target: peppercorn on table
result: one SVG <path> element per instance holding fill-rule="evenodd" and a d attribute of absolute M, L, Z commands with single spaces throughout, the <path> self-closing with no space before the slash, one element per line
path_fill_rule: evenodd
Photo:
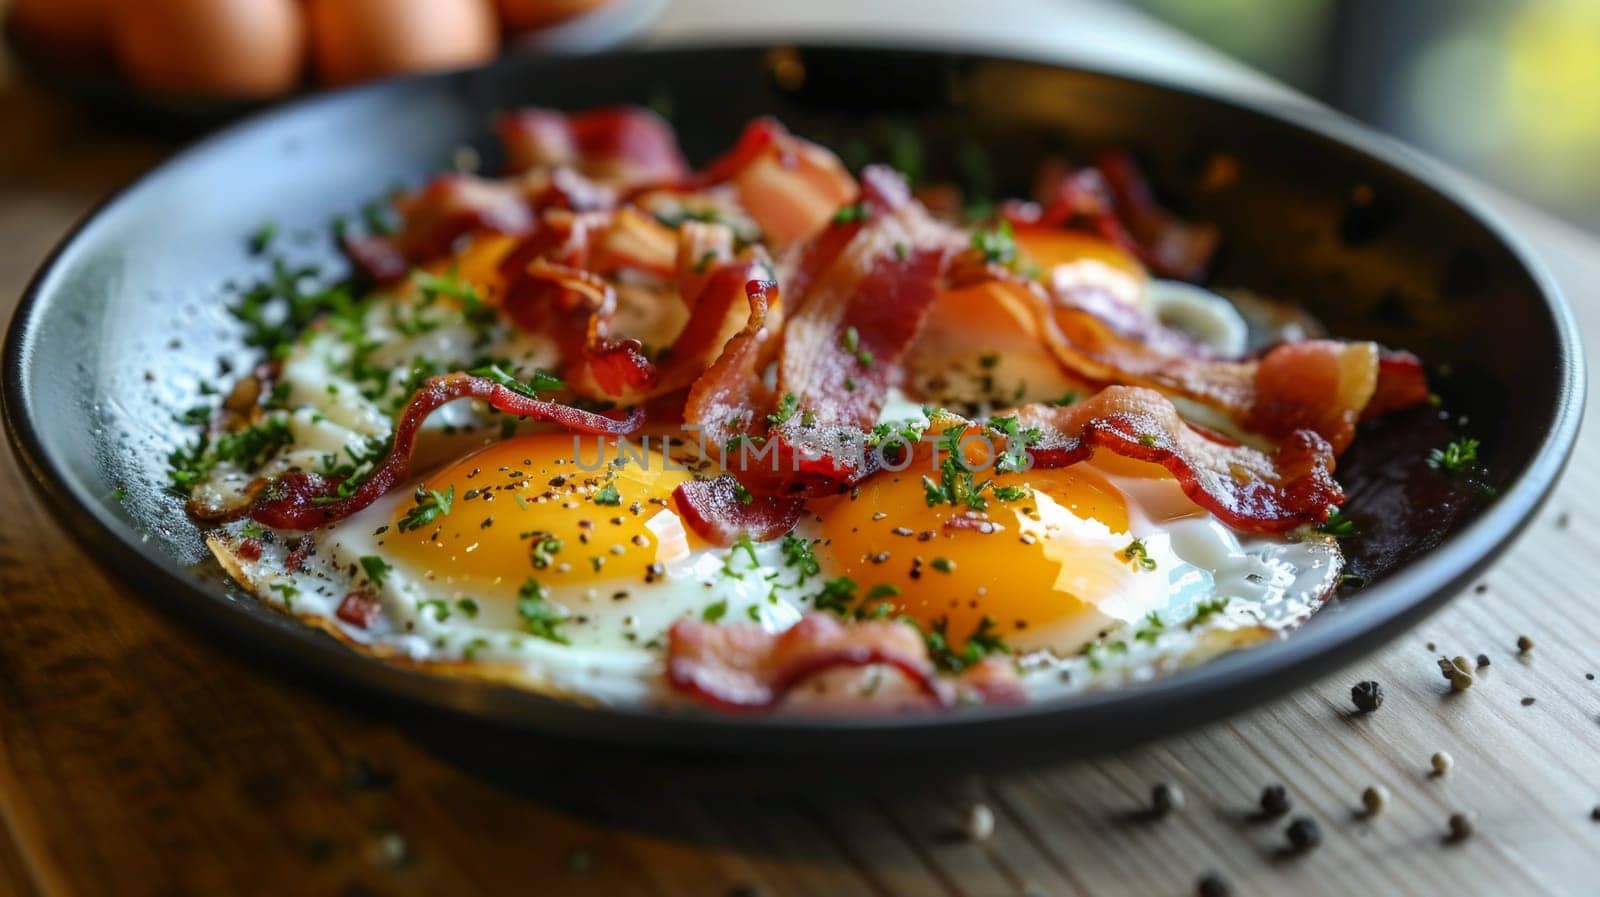
<path fill-rule="evenodd" d="M 245 665 L 154 610 L 86 556 L 41 507 L 10 452 L 0 453 L 0 845 L 0 894 L 625 894 L 714 895 L 1457 894 L 1592 893 L 1600 874 L 1600 617 L 1600 541 L 1600 436 L 1589 430 L 1554 498 L 1513 550 L 1457 602 L 1387 648 L 1307 689 L 1241 718 L 1093 762 L 977 776 L 927 775 L 909 788 L 755 795 L 694 780 L 621 787 L 588 764 L 577 788 L 546 758 L 461 759 L 440 732 L 412 732 Z M 8 314 L 25 281 L 70 223 L 100 197 L 172 152 L 171 145 L 108 130 L 61 101 L 0 72 L 0 277 L 0 313 Z M 909 29 L 953 28 L 989 48 L 1008 41 L 1036 55 L 1052 40 L 1238 91 L 1285 92 L 1176 37 L 1117 9 L 1071 5 L 1066 18 L 1094 40 L 1055 27 L 1062 10 L 1031 2 L 1010 22 L 976 22 L 960 3 L 938 3 Z M 887 27 L 880 12 L 831 3 L 751 14 L 724 2 L 679 4 L 654 29 L 656 42 L 705 35 Z M 1589 295 L 1600 280 L 1600 243 L 1510 201 L 1490 198 L 1533 244 L 1575 300 L 1586 337 L 1600 343 L 1600 311 Z M 1471 674 L 1473 687 L 1453 692 L 1450 680 Z M 1441 654 L 1468 668 L 1440 671 Z"/>

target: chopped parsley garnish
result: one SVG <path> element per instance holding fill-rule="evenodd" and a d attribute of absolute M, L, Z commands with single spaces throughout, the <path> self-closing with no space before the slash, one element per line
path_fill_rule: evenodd
<path fill-rule="evenodd" d="M 821 611 L 829 611 L 847 617 L 856 599 L 857 585 L 856 581 L 848 577 L 838 577 L 825 582 L 822 590 L 813 600 L 814 608 Z"/>
<path fill-rule="evenodd" d="M 190 491 L 219 463 L 232 463 L 245 470 L 257 469 L 294 441 L 286 416 L 274 414 L 249 427 L 220 434 L 213 439 L 204 435 L 193 445 L 176 449 L 169 454 L 169 479 L 180 491 Z"/>
<path fill-rule="evenodd" d="M 417 602 L 419 614 L 432 609 L 435 622 L 443 622 L 450 617 L 450 611 L 448 603 L 443 599 L 425 599 Z"/>
<path fill-rule="evenodd" d="M 1148 556 L 1147 549 L 1142 540 L 1135 539 L 1121 552 L 1121 556 L 1135 568 L 1145 571 L 1154 571 L 1158 567 L 1155 559 Z"/>
<path fill-rule="evenodd" d="M 1032 459 L 1028 450 L 1044 436 L 1039 428 L 1022 428 L 1018 417 L 1013 417 L 991 419 L 988 424 L 989 428 L 1005 436 L 1006 446 L 996 460 L 996 471 L 1001 472 L 1021 472 L 1031 468 Z"/>
<path fill-rule="evenodd" d="M 571 643 L 556 630 L 565 620 L 563 613 L 555 606 L 548 602 L 545 587 L 530 577 L 520 588 L 518 594 L 517 611 L 525 630 L 534 636 L 564 645 Z"/>
<path fill-rule="evenodd" d="M 264 279 L 244 290 L 237 302 L 229 308 L 230 313 L 245 326 L 245 343 L 266 350 L 275 357 L 283 357 L 295 337 L 316 318 L 325 313 L 352 320 L 359 306 L 344 285 L 323 285 L 316 282 L 318 268 L 311 266 L 293 266 L 281 258 L 274 258 L 270 272 Z"/>
<path fill-rule="evenodd" d="M 970 243 L 974 249 L 981 253 L 986 262 L 1003 265 L 1011 265 L 1017 261 L 1017 246 L 1010 222 L 1002 219 L 993 229 L 974 230 Z"/>
<path fill-rule="evenodd" d="M 443 492 L 425 489 L 419 486 L 414 496 L 416 504 L 397 524 L 402 533 L 420 529 L 430 524 L 439 517 L 450 513 L 454 498 L 454 485 L 452 484 Z"/>
<path fill-rule="evenodd" d="M 1025 487 L 1006 485 L 1004 486 L 997 486 L 992 489 L 992 493 L 996 499 L 1007 502 L 1019 500 L 1025 498 L 1029 495 L 1029 490 Z"/>
<path fill-rule="evenodd" d="M 1153 434 L 1143 434 L 1138 437 L 1139 442 L 1142 446 L 1149 447 L 1155 447 L 1159 440 L 1157 436 Z"/>
<path fill-rule="evenodd" d="M 1337 510 L 1332 510 L 1327 519 L 1316 527 L 1318 531 L 1333 536 L 1338 539 L 1346 539 L 1355 537 L 1358 533 L 1358 529 L 1354 521 Z"/>
<path fill-rule="evenodd" d="M 1431 449 L 1425 461 L 1430 468 L 1455 473 L 1471 468 L 1477 462 L 1480 443 L 1477 439 L 1465 438 L 1452 441 L 1442 449 Z"/>
<path fill-rule="evenodd" d="M 871 216 L 872 206 L 864 201 L 842 206 L 836 211 L 832 218 L 832 223 L 837 225 L 864 222 Z"/>
<path fill-rule="evenodd" d="M 385 576 L 394 568 L 379 556 L 363 556 L 358 559 L 367 578 L 375 588 L 382 588 Z"/>
<path fill-rule="evenodd" d="M 1191 616 L 1185 625 L 1187 629 L 1193 629 L 1204 623 L 1217 614 L 1224 612 L 1230 601 L 1229 597 L 1223 596 L 1203 600 L 1197 603 Z"/>
<path fill-rule="evenodd" d="M 561 379 L 543 371 L 535 371 L 530 380 L 524 382 L 496 365 L 492 364 L 468 371 L 471 376 L 481 377 L 519 394 L 531 398 L 539 398 L 539 393 L 562 389 L 565 385 Z"/>
<path fill-rule="evenodd" d="M 748 506 L 752 504 L 754 500 L 754 496 L 742 483 L 735 480 L 733 487 L 735 499 L 743 506 Z"/>
<path fill-rule="evenodd" d="M 725 616 L 728 609 L 728 602 L 724 599 L 716 602 L 704 608 L 701 615 L 701 619 L 706 622 L 716 622 L 720 620 Z"/>
<path fill-rule="evenodd" d="M 462 613 L 469 618 L 475 618 L 479 612 L 479 605 L 477 601 L 470 597 L 464 597 L 456 600 L 456 608 Z"/>
<path fill-rule="evenodd" d="M 733 563 L 737 552 L 742 552 L 749 560 L 749 569 L 760 567 L 760 562 L 753 542 L 748 535 L 741 535 L 730 547 L 728 554 L 722 568 L 722 574 L 729 576 L 739 576 L 742 571 L 736 570 Z"/>
<path fill-rule="evenodd" d="M 930 564 L 933 569 L 939 572 L 946 574 L 953 572 L 956 567 L 955 562 L 948 558 L 940 556 L 933 559 Z"/>
<path fill-rule="evenodd" d="M 548 536 L 534 539 L 531 549 L 531 561 L 534 569 L 544 569 L 550 567 L 554 562 L 554 555 L 560 552 L 565 544 L 561 539 Z"/>
<path fill-rule="evenodd" d="M 595 504 L 610 506 L 621 506 L 622 500 L 619 491 L 614 483 L 608 482 L 600 489 L 595 492 L 592 499 Z"/>
<path fill-rule="evenodd" d="M 1059 397 L 1049 403 L 1056 406 L 1069 406 L 1075 404 L 1079 399 L 1079 394 L 1075 391 L 1069 390 Z"/>
<path fill-rule="evenodd" d="M 429 303 L 435 301 L 441 296 L 453 299 L 460 305 L 464 319 L 481 336 L 496 322 L 496 313 L 494 307 L 488 304 L 474 286 L 460 277 L 458 271 L 453 267 L 442 276 L 419 270 L 412 273 L 412 281 Z"/>
<path fill-rule="evenodd" d="M 906 261 L 909 256 L 909 247 L 903 242 L 895 242 L 893 249 L 895 256 L 898 261 Z"/>
<path fill-rule="evenodd" d="M 937 452 L 943 455 L 940 468 L 940 478 L 937 482 L 925 475 L 922 479 L 926 504 L 931 507 L 944 503 L 955 505 L 964 505 L 974 510 L 984 510 L 987 506 L 987 500 L 983 494 L 990 484 L 990 480 L 974 483 L 973 473 L 963 457 L 962 442 L 965 432 L 965 426 L 958 424 L 944 430 L 937 442 Z"/>
<path fill-rule="evenodd" d="M 866 600 L 871 601 L 879 600 L 884 598 L 897 596 L 901 594 L 901 590 L 893 584 L 881 583 L 872 588 L 866 595 Z"/>
<path fill-rule="evenodd" d="M 761 616 L 759 605 L 752 604 L 746 606 L 746 614 L 749 619 L 754 622 L 760 622 Z"/>
<path fill-rule="evenodd" d="M 939 669 L 950 672 L 959 672 L 993 654 L 1009 653 L 1009 649 L 998 634 L 993 631 L 996 624 L 993 618 L 986 615 L 968 637 L 961 651 L 954 650 L 950 643 L 947 631 L 949 619 L 942 617 L 935 621 L 924 636 L 930 657 Z"/>
<path fill-rule="evenodd" d="M 814 554 L 811 541 L 792 532 L 784 537 L 781 547 L 785 565 L 796 568 L 798 573 L 797 585 L 801 585 L 810 577 L 820 574 L 820 565 Z"/>
<path fill-rule="evenodd" d="M 798 409 L 799 399 L 797 395 L 791 392 L 786 392 L 781 398 L 775 410 L 767 415 L 767 419 L 773 426 L 781 426 L 792 418 Z"/>
<path fill-rule="evenodd" d="M 1165 628 L 1165 623 L 1156 611 L 1150 611 L 1143 620 L 1141 625 L 1134 633 L 1134 640 L 1153 644 L 1159 638 L 1160 634 Z"/>
<path fill-rule="evenodd" d="M 855 326 L 848 326 L 841 337 L 841 344 L 846 351 L 854 355 L 859 363 L 869 368 L 873 363 L 875 359 L 872 352 L 861 348 L 859 332 Z"/>

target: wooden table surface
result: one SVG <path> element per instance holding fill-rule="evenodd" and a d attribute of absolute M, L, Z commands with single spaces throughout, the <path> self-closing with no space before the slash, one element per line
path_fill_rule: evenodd
<path fill-rule="evenodd" d="M 1600 671 L 1600 570 L 1599 435 L 1590 427 L 1551 505 L 1482 583 L 1398 642 L 1292 697 L 1228 722 L 1092 762 L 974 777 L 929 775 L 923 785 L 886 794 L 749 794 L 666 781 L 642 796 L 595 778 L 590 788 L 563 787 L 560 764 L 530 765 L 523 786 L 508 790 L 381 718 L 364 716 L 240 663 L 154 610 L 92 562 L 39 504 L 10 453 L 0 450 L 0 894 L 476 894 L 847 895 L 1190 894 L 1207 871 L 1223 874 L 1237 894 L 1592 894 L 1600 890 L 1600 750 L 1600 684 L 1584 674 Z M 72 107 L 17 82 L 0 65 L 0 318 L 59 235 L 93 202 L 170 152 L 170 145 L 102 129 Z M 1515 204 L 1500 201 L 1574 297 L 1587 339 L 1600 345 L 1600 244 Z M 1262 785 L 1285 784 L 1296 809 L 1320 823 L 1323 845 L 1304 856 L 1283 855 L 1285 820 L 1251 819 Z M 1477 688 L 1451 696 L 1433 661 L 1439 652 L 1493 658 Z M 1188 807 L 1159 822 L 1132 820 L 1158 780 L 1180 784 Z M 1370 677 L 1383 682 L 1388 702 L 1370 717 L 1348 715 L 1350 684 Z M 994 835 L 980 844 L 954 835 L 974 802 L 993 810 Z M 1359 815 L 1361 789 L 1376 782 L 1391 793 L 1388 810 L 1371 819 Z M 1447 818 L 1457 810 L 1475 814 L 1475 834 L 1461 843 L 1446 842 Z M 1447 775 L 1429 775 L 1429 756 L 1443 749 L 1455 758 Z M 1519 633 L 1538 643 L 1525 657 L 1513 647 Z M 657 30 L 684 28 L 681 15 Z"/>

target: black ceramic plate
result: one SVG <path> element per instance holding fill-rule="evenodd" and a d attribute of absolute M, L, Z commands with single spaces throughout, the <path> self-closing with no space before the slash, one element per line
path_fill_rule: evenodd
<path fill-rule="evenodd" d="M 1382 644 L 1442 604 L 1517 533 L 1553 484 L 1576 434 L 1582 403 L 1582 362 L 1573 323 L 1554 286 L 1489 214 L 1458 196 L 1436 169 L 1330 115 L 1260 111 L 1166 86 L 1044 65 L 923 51 L 817 47 L 672 50 L 570 59 L 512 59 L 487 69 L 389 83 L 307 100 L 237 126 L 181 154 L 107 203 L 70 236 L 29 286 L 4 346 L 5 414 L 13 440 L 47 500 L 94 556 L 195 627 L 195 638 L 219 639 L 333 692 L 508 730 L 638 747 L 774 757 L 850 752 L 972 756 L 981 745 L 1058 756 L 1101 750 L 1213 719 L 1284 693 Z M 197 531 L 164 487 L 166 451 L 185 435 L 170 410 L 185 407 L 199 381 L 217 377 L 218 356 L 245 361 L 220 296 L 225 281 L 260 271 L 244 240 L 263 220 L 277 220 L 296 254 L 334 259 L 325 239 L 329 219 L 446 163 L 463 143 L 496 164 L 489 124 L 493 111 L 528 102 L 575 109 L 616 102 L 669 104 L 687 153 L 699 162 L 728 144 L 748 117 L 774 113 L 800 132 L 854 153 L 895 143 L 903 129 L 920 134 L 927 176 L 960 175 L 958 161 L 984 150 L 1001 189 L 1022 192 L 1034 164 L 1049 151 L 1082 156 L 1102 146 L 1131 147 L 1144 161 L 1166 199 L 1185 214 L 1220 224 L 1227 242 L 1213 281 L 1299 301 L 1341 334 L 1409 348 L 1453 373 L 1436 381 L 1451 418 L 1423 409 L 1368 432 L 1340 466 L 1365 534 L 1352 547 L 1357 569 L 1369 578 L 1295 635 L 1148 685 L 1018 709 L 852 721 L 729 717 L 583 708 L 511 689 L 399 669 L 354 654 L 240 593 L 206 560 Z M 1420 463 L 1425 450 L 1448 439 L 1459 418 L 1483 443 L 1488 489 L 1450 485 Z M 1237 179 L 1218 187 L 1217 154 L 1236 160 Z"/>

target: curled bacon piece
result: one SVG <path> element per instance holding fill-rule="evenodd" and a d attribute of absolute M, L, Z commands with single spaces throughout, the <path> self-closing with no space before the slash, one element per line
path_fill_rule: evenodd
<path fill-rule="evenodd" d="M 1413 407 L 1428 400 L 1429 389 L 1421 361 L 1413 353 L 1383 349 L 1379 358 L 1377 380 L 1373 395 L 1362 412 L 1362 419 L 1368 419 L 1397 410 Z"/>
<path fill-rule="evenodd" d="M 413 263 L 448 254 L 457 239 L 470 232 L 483 231 L 513 234 L 529 230 L 535 220 L 522 188 L 513 182 L 495 181 L 453 172 L 435 177 L 418 190 L 395 201 L 403 225 L 395 235 L 346 236 L 343 249 L 367 277 L 382 284 L 404 277 Z"/>
<path fill-rule="evenodd" d="M 743 534 L 761 542 L 776 538 L 792 529 L 798 521 L 804 507 L 804 500 L 798 497 L 752 493 L 742 487 L 734 476 L 725 474 L 714 479 L 687 481 L 674 489 L 674 498 L 686 523 L 700 535 L 717 544 L 730 544 Z"/>
<path fill-rule="evenodd" d="M 950 678 L 938 675 L 921 635 L 914 627 L 891 621 L 855 621 L 845 625 L 826 614 L 810 613 L 786 631 L 774 635 L 753 624 L 713 624 L 691 619 L 680 620 L 669 632 L 667 659 L 669 683 L 676 689 L 722 709 L 749 712 L 775 708 L 800 685 L 831 673 L 875 665 L 889 666 L 900 672 L 917 697 L 943 708 L 966 700 L 988 704 L 1023 704 L 1028 698 L 1010 658 L 988 657 Z M 873 691 L 866 695 L 853 688 L 852 692 L 822 699 L 831 706 L 904 701 L 905 693 L 894 690 Z"/>
<path fill-rule="evenodd" d="M 944 707 L 952 702 L 951 689 L 938 677 L 918 631 L 896 622 L 856 622 L 846 626 L 824 614 L 808 614 L 788 630 L 775 635 L 751 624 L 714 625 L 690 618 L 678 621 L 669 631 L 667 674 L 671 686 L 727 711 L 750 711 L 768 709 L 779 703 L 796 685 L 817 674 L 833 669 L 881 664 L 895 668 L 935 704 Z"/>
<path fill-rule="evenodd" d="M 763 118 L 750 122 L 733 148 L 687 181 L 688 189 L 700 189 L 718 184 L 731 184 L 737 192 L 739 203 L 761 227 L 765 241 L 778 250 L 811 237 L 823 229 L 841 206 L 856 196 L 857 185 L 835 155 L 824 148 L 791 134 L 773 118 Z"/>
<path fill-rule="evenodd" d="M 1373 402 L 1384 357 L 1375 342 L 1312 340 L 1280 344 L 1257 359 L 1235 361 L 1179 352 L 1158 341 L 1143 341 L 1121 333 L 1112 323 L 1072 296 L 1047 293 L 1038 285 L 990 268 L 978 272 L 958 272 L 957 279 L 989 279 L 988 292 L 1015 320 L 1032 320 L 1041 340 L 1065 371 L 1096 385 L 1133 384 L 1192 400 L 1219 410 L 1248 431 L 1276 439 L 1303 428 L 1317 432 L 1340 454 L 1354 437 L 1355 425 Z M 1395 410 L 1421 401 L 1427 394 L 1419 363 L 1391 354 L 1382 411 Z"/>
<path fill-rule="evenodd" d="M 1292 431 L 1270 456 L 1253 448 L 1214 439 L 1186 424 L 1168 399 L 1151 389 L 1114 385 L 1085 401 L 1066 407 L 1031 405 L 1018 410 L 1021 427 L 1037 427 L 1044 436 L 1029 449 L 1036 467 L 1061 467 L 1087 460 L 1100 448 L 1124 457 L 1160 464 L 1176 477 L 1187 497 L 1239 531 L 1273 533 L 1325 520 L 1331 507 L 1344 502 L 1343 491 L 1333 477 L 1334 454 L 1330 445 L 1312 430 Z"/>
<path fill-rule="evenodd" d="M 341 479 L 304 471 L 292 471 L 252 484 L 254 502 L 244 508 L 218 515 L 190 503 L 190 512 L 203 519 L 222 520 L 246 514 L 264 525 L 279 529 L 306 530 L 352 515 L 366 507 L 411 476 L 411 459 L 418 433 L 428 416 L 445 404 L 463 398 L 479 398 L 503 413 L 556 423 L 581 432 L 620 436 L 634 432 L 643 423 L 644 412 L 637 408 L 624 418 L 615 418 L 532 397 L 487 378 L 464 373 L 451 373 L 430 378 L 420 387 L 402 411 L 396 423 L 388 451 L 352 492 L 340 495 Z"/>
<path fill-rule="evenodd" d="M 888 390 L 899 375 L 899 365 L 937 299 L 949 260 L 966 244 L 959 234 L 934 220 L 913 200 L 899 175 L 881 166 L 871 166 L 863 174 L 866 223 L 836 223 L 833 228 L 853 228 L 847 241 L 837 246 L 833 259 L 820 259 L 818 247 L 839 243 L 832 233 L 825 233 L 802 257 L 802 264 L 816 267 L 787 324 L 779 368 L 779 393 L 796 397 L 797 413 L 780 422 L 774 433 L 784 457 L 798 456 L 800 469 L 809 470 L 821 458 L 832 469 L 841 440 L 857 437 L 874 424 Z"/>
<path fill-rule="evenodd" d="M 520 172 L 532 169 L 570 167 L 599 182 L 626 188 L 650 184 L 679 182 L 689 176 L 689 168 L 680 151 L 671 125 L 652 111 L 635 107 L 612 107 L 571 114 L 540 108 L 524 108 L 500 115 L 494 127 L 506 153 L 509 171 Z"/>

